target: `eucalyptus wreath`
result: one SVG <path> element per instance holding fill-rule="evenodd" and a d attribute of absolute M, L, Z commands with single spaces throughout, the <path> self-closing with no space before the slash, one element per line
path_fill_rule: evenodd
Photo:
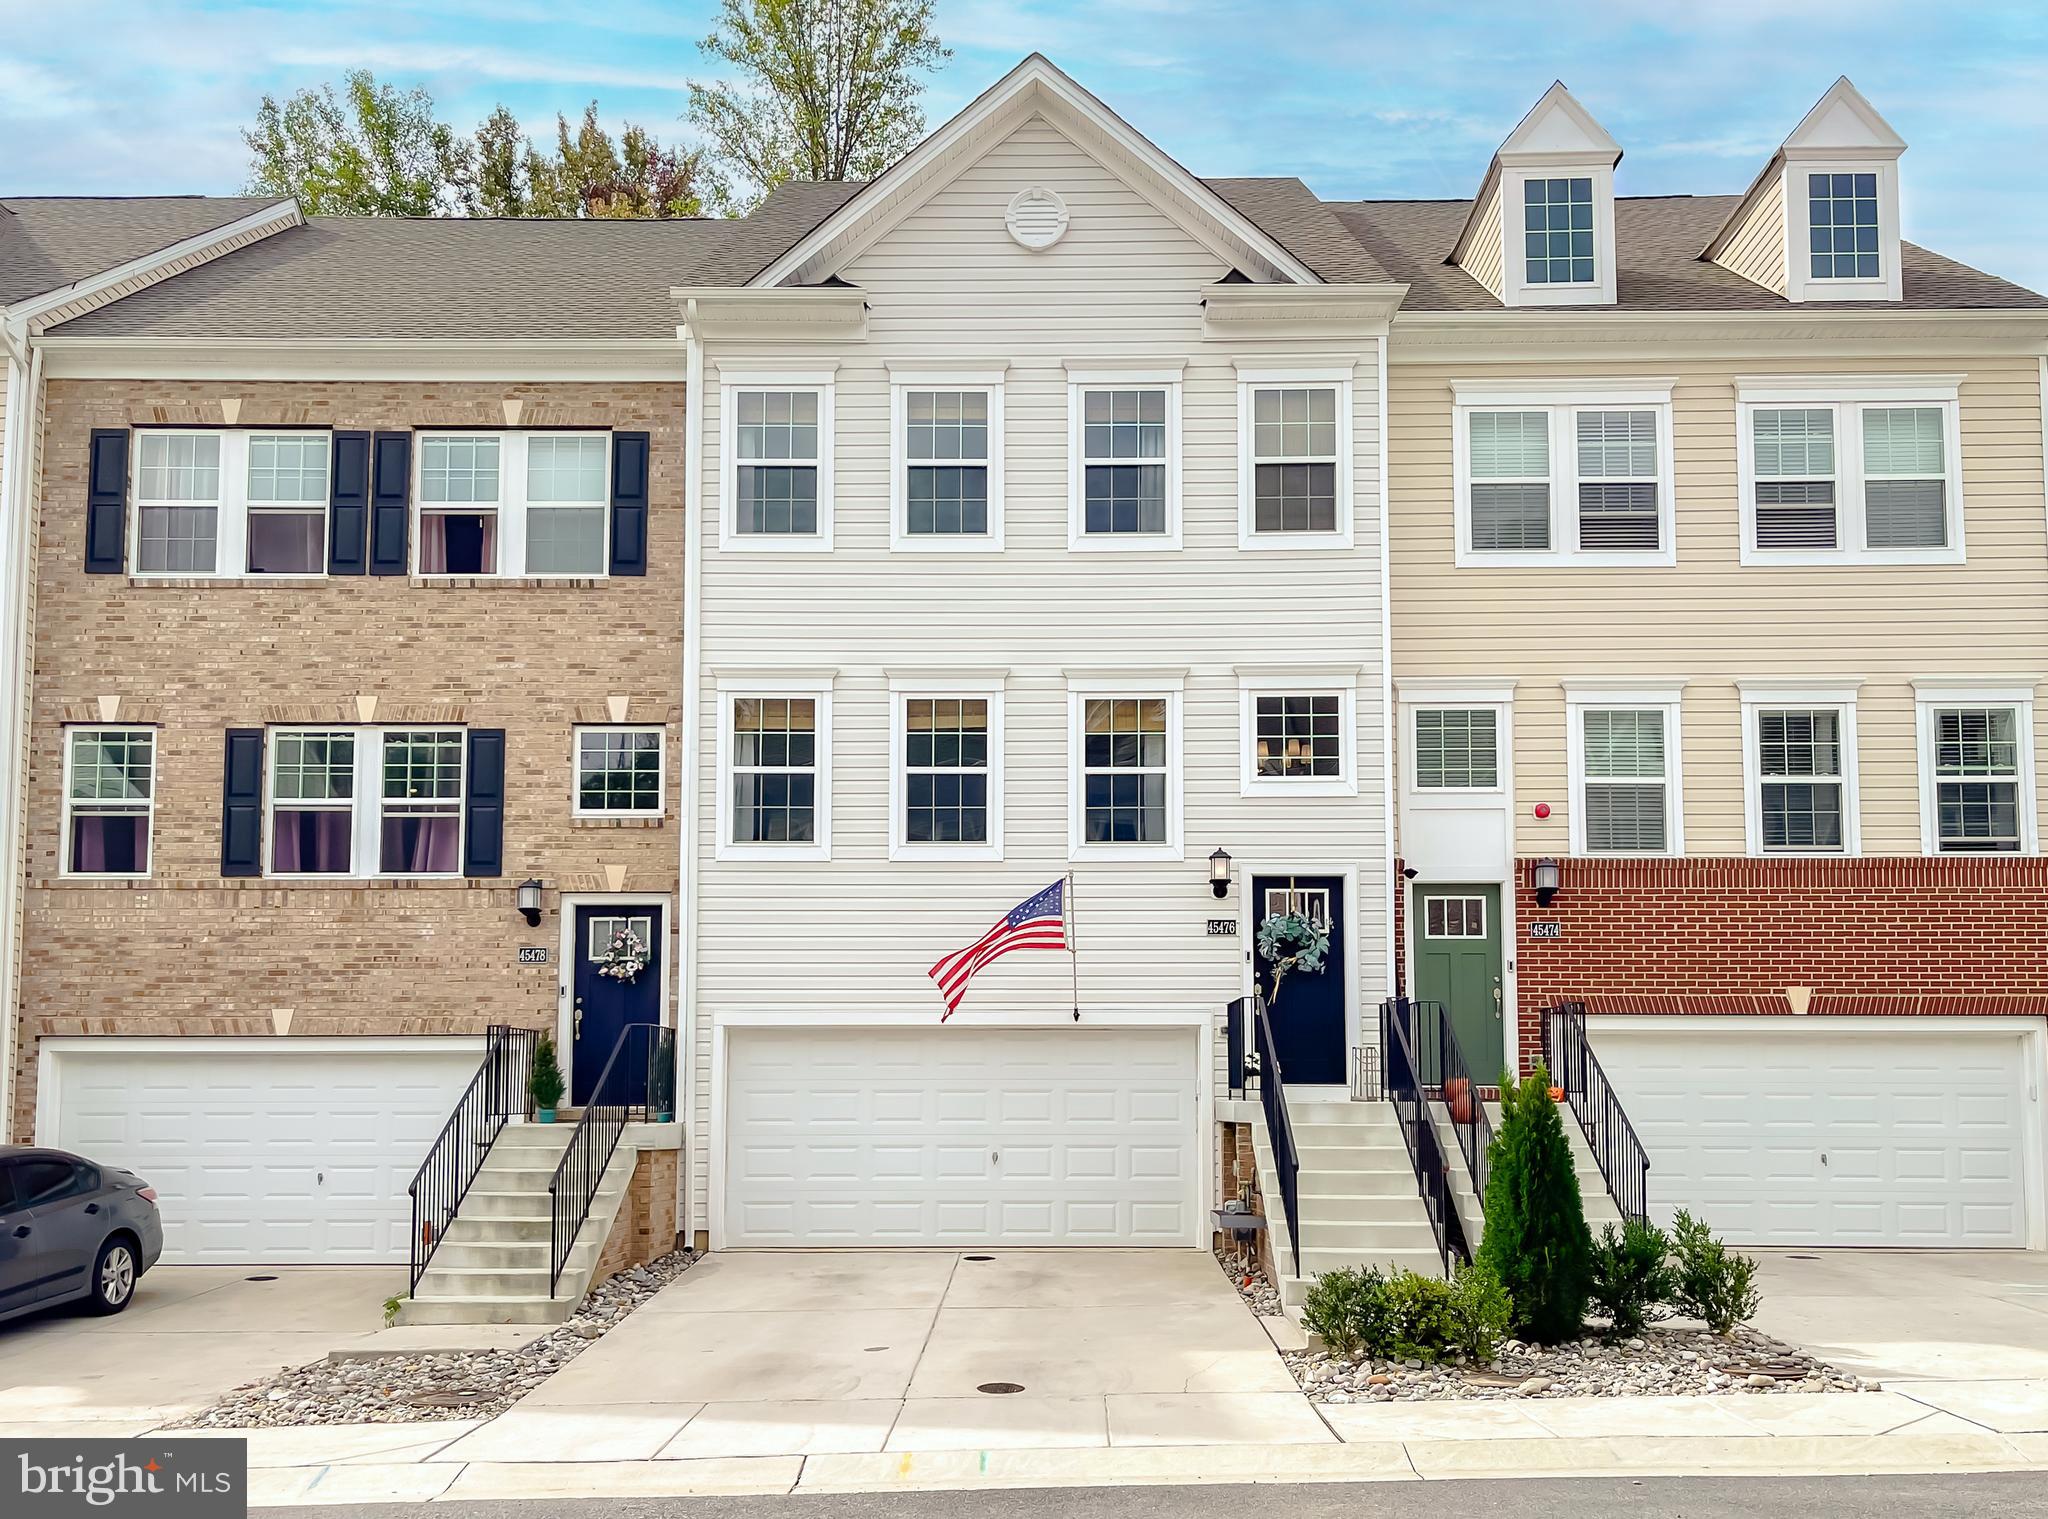
<path fill-rule="evenodd" d="M 1323 970 L 1330 941 L 1327 927 L 1300 913 L 1286 913 L 1267 918 L 1258 930 L 1256 941 L 1259 956 L 1272 966 L 1273 977 L 1269 1006 L 1277 1003 L 1282 981 L 1291 972 L 1314 974 Z"/>

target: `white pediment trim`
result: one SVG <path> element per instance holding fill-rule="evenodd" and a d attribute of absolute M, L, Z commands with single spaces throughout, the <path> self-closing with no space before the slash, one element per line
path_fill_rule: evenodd
<path fill-rule="evenodd" d="M 1560 81 L 1553 83 L 1502 144 L 1495 156 L 1505 162 L 1529 161 L 1562 162 L 1596 161 L 1611 166 L 1623 155 L 1620 145 Z"/>
<path fill-rule="evenodd" d="M 1907 144 L 1846 76 L 1838 78 L 1787 137 L 1782 150 L 1789 159 L 1812 154 L 1833 155 L 1846 151 L 1869 151 L 1894 156 L 1903 152 Z"/>
<path fill-rule="evenodd" d="M 1319 284 L 1319 277 L 1289 251 L 1040 54 L 1032 54 L 748 282 L 750 286 L 813 285 L 837 273 L 1013 131 L 1036 115 L 1072 138 L 1189 235 L 1250 278 L 1274 283 Z"/>

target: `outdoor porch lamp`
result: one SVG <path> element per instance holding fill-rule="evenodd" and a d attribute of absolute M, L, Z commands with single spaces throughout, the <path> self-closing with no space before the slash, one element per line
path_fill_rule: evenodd
<path fill-rule="evenodd" d="M 518 885 L 516 898 L 517 906 L 529 926 L 537 927 L 541 920 L 542 894 L 543 886 L 541 880 L 530 878 Z"/>
<path fill-rule="evenodd" d="M 1557 860 L 1547 858 L 1536 861 L 1533 868 L 1533 883 L 1537 905 L 1543 908 L 1549 907 L 1560 886 L 1560 869 Z"/>
<path fill-rule="evenodd" d="M 1218 848 L 1209 858 L 1209 878 L 1213 895 L 1219 899 L 1226 896 L 1229 888 L 1232 858 L 1224 849 Z"/>

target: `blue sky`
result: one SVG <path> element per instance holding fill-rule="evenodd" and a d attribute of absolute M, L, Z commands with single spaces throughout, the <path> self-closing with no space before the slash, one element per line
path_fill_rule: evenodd
<path fill-rule="evenodd" d="M 1846 72 L 1910 143 L 1903 179 L 1906 236 L 1982 267 L 2048 291 L 2048 5 L 1877 0 L 1582 1 L 1574 5 L 1343 4 L 1277 0 L 938 0 L 939 31 L 956 53 L 928 90 L 927 120 L 939 122 L 1031 50 L 1043 51 L 1189 167 L 1207 175 L 1296 173 L 1325 197 L 1469 195 L 1494 147 L 1553 78 L 1562 78 L 1624 146 L 1621 193 L 1737 192 L 1834 77 Z M 709 76 L 694 44 L 710 27 L 708 0 L 577 5 L 547 0 L 0 0 L 0 194 L 226 192 L 240 188 L 248 165 L 238 132 L 265 91 L 282 94 L 364 64 L 392 82 L 427 84 L 447 117 L 465 128 L 502 100 L 532 128 L 598 99 L 603 117 L 681 138 L 682 81 Z"/>

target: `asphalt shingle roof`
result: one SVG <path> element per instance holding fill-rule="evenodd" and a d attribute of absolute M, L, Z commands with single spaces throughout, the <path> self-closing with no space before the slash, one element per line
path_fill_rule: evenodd
<path fill-rule="evenodd" d="M 224 197 L 170 196 L 123 198 L 34 197 L 0 198 L 0 306 L 57 290 L 240 219 L 276 203 L 277 197 Z"/>

